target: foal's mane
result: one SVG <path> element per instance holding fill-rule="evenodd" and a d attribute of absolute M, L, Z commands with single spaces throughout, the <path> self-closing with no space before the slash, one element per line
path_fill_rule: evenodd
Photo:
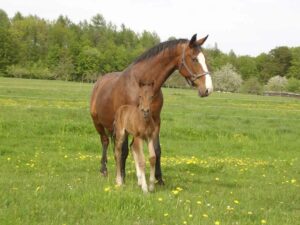
<path fill-rule="evenodd" d="M 134 64 L 138 63 L 147 59 L 149 59 L 157 55 L 161 52 L 166 50 L 167 49 L 171 50 L 175 48 L 178 44 L 185 43 L 189 42 L 188 41 L 187 39 L 175 39 L 177 40 L 172 40 L 160 43 L 146 51 L 141 55 L 134 61 Z"/>

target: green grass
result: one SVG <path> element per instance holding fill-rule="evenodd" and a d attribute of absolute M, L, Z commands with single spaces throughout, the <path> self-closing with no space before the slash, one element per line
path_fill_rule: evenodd
<path fill-rule="evenodd" d="M 14 79 L 0 78 L 0 224 L 68 224 L 120 224 L 124 225 L 173 224 L 264 224 L 300 224 L 300 101 L 292 98 L 268 97 L 248 95 L 215 93 L 207 98 L 199 98 L 195 90 L 163 89 L 165 100 L 162 115 L 161 141 L 162 147 L 162 167 L 166 186 L 157 186 L 154 193 L 144 195 L 137 185 L 133 161 L 130 155 L 127 164 L 127 173 L 126 186 L 119 188 L 115 187 L 115 171 L 112 148 L 109 152 L 109 178 L 104 178 L 99 175 L 100 149 L 99 138 L 92 124 L 89 114 L 89 99 L 92 85 L 68 82 Z"/>

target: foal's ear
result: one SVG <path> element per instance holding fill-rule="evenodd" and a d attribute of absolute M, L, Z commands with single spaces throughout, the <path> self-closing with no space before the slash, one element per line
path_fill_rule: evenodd
<path fill-rule="evenodd" d="M 191 39 L 189 43 L 190 48 L 191 47 L 193 47 L 198 44 L 196 42 L 197 38 L 197 34 L 194 34 Z"/>
<path fill-rule="evenodd" d="M 208 37 L 210 35 L 208 35 L 202 38 L 197 41 L 196 40 L 196 45 L 201 46 L 202 46 Z"/>

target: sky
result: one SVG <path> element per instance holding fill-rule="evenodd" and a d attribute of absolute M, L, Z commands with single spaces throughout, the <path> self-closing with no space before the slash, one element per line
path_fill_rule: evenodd
<path fill-rule="evenodd" d="M 287 46 L 291 47 L 300 46 L 300 0 L 294 0 L 181 0 L 73 0 L 0 0 L 0 9 L 4 9 L 10 18 L 18 11 L 25 15 L 33 14 L 45 19 L 52 20 L 57 19 L 59 15 L 67 16 L 72 21 L 77 23 L 84 20 L 89 20 L 97 14 L 102 14 L 107 22 L 111 22 L 119 27 L 122 24 L 136 32 L 140 33 L 144 30 L 152 32 L 156 32 L 163 42 L 172 36 L 178 38 L 191 38 L 193 34 L 197 33 L 199 38 L 209 34 L 209 37 L 205 44 L 206 47 L 212 47 L 217 43 L 219 49 L 227 53 L 232 50 L 238 55 L 247 55 L 256 56 L 263 52 L 268 52 L 273 48 L 280 46 Z"/>

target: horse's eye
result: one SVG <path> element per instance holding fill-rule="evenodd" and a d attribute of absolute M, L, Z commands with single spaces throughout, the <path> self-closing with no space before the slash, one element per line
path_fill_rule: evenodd
<path fill-rule="evenodd" d="M 192 58 L 193 62 L 198 62 L 198 59 L 196 58 Z"/>

